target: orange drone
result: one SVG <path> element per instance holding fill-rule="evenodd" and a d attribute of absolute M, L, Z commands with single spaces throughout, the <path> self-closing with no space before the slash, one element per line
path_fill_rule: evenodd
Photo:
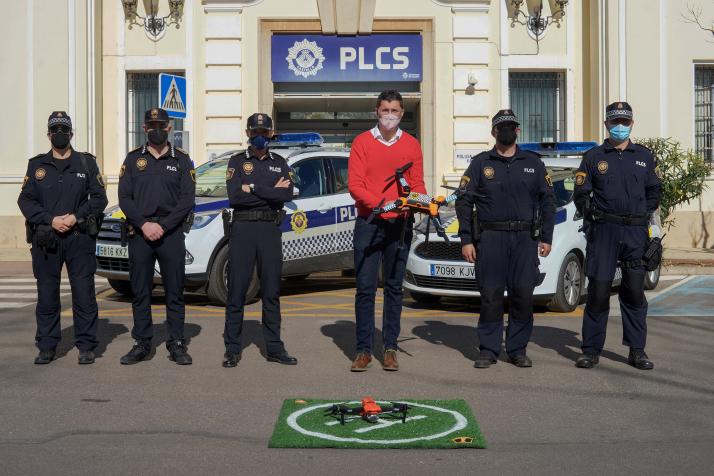
<path fill-rule="evenodd" d="M 412 407 L 405 403 L 393 403 L 381 406 L 371 397 L 364 397 L 361 401 L 361 405 L 357 406 L 351 407 L 346 404 L 336 404 L 331 406 L 326 413 L 327 416 L 335 416 L 339 415 L 340 425 L 345 425 L 346 421 L 345 419 L 346 415 L 359 415 L 360 418 L 371 423 L 376 423 L 380 416 L 400 416 L 402 423 L 406 422 L 408 410 Z"/>

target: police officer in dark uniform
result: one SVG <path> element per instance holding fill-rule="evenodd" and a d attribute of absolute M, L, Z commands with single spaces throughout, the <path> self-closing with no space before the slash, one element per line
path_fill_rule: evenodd
<path fill-rule="evenodd" d="M 280 337 L 281 318 L 279 297 L 282 272 L 282 245 L 280 224 L 284 216 L 283 204 L 293 199 L 293 186 L 290 168 L 284 158 L 268 150 L 268 144 L 273 132 L 272 120 L 267 114 L 255 113 L 248 118 L 246 131 L 250 145 L 247 150 L 230 158 L 226 174 L 229 202 L 232 209 L 232 222 L 230 226 L 228 292 L 224 338 L 226 349 L 222 366 L 227 368 L 235 367 L 240 359 L 242 347 L 241 341 L 246 295 L 256 265 L 261 289 L 263 334 L 266 344 L 267 360 L 288 365 L 296 365 L 298 360 L 288 354 Z"/>
<path fill-rule="evenodd" d="M 585 154 L 576 175 L 574 201 L 579 211 L 584 215 L 587 242 L 586 255 L 586 275 L 589 279 L 587 300 L 583 320 L 582 354 L 576 360 L 576 367 L 591 368 L 597 364 L 604 344 L 609 310 L 610 292 L 617 266 L 622 268 L 622 280 L 619 291 L 624 336 L 623 344 L 630 347 L 629 364 L 641 370 L 653 369 L 653 364 L 645 353 L 647 303 L 644 292 L 645 271 L 643 257 L 648 241 L 648 224 L 650 215 L 658 208 L 661 195 L 661 184 L 656 172 L 656 162 L 651 152 L 645 147 L 632 143 L 629 138 L 633 123 L 632 107 L 627 102 L 617 102 L 607 106 L 605 125 L 609 132 L 609 138 L 600 146 L 592 149 Z"/>
<path fill-rule="evenodd" d="M 506 333 L 506 350 L 510 362 L 519 367 L 532 367 L 532 360 L 525 354 L 533 326 L 533 292 L 539 276 L 539 255 L 545 257 L 550 253 L 553 233 L 555 208 L 552 183 L 544 164 L 537 154 L 518 148 L 516 141 L 520 128 L 516 117 L 512 110 L 501 110 L 492 118 L 492 134 L 496 140 L 495 147 L 474 157 L 460 183 L 460 188 L 467 191 L 456 203 L 463 257 L 470 263 L 477 263 L 477 275 L 481 297 L 481 310 L 477 329 L 480 345 L 480 353 L 474 364 L 476 368 L 487 368 L 496 362 L 501 350 L 503 334 L 504 290 L 509 294 L 509 321 Z M 477 212 L 474 220 L 474 204 Z"/>
<path fill-rule="evenodd" d="M 130 152 L 120 170 L 119 189 L 119 206 L 127 217 L 130 275 L 133 298 L 132 306 L 134 322 L 132 333 L 135 342 L 131 351 L 121 358 L 120 362 L 125 365 L 139 363 L 150 354 L 153 332 L 151 312 L 151 297 L 155 264 L 158 259 L 162 282 L 166 296 L 166 311 L 169 336 L 166 344 L 170 359 L 180 365 L 187 365 L 192 363 L 184 336 L 185 309 L 183 297 L 185 265 L 185 235 L 190 229 L 195 197 L 195 173 L 193 163 L 188 154 L 168 142 L 168 135 L 172 128 L 166 110 L 153 108 L 146 111 L 144 127 L 148 140 L 146 144 Z"/>
<path fill-rule="evenodd" d="M 97 344 L 97 324 L 98 310 L 95 293 L 94 275 L 96 270 L 95 246 L 103 211 L 108 203 L 103 179 L 94 157 L 90 154 L 75 151 L 69 143 L 73 135 L 71 119 L 63 110 L 51 113 L 48 122 L 48 137 L 52 146 L 49 152 L 35 156 L 29 162 L 18 204 L 25 217 L 33 264 L 33 272 L 37 282 L 38 296 L 36 308 L 37 331 L 35 340 L 40 352 L 34 364 L 48 364 L 55 358 L 57 346 L 61 338 L 60 313 L 60 283 L 62 266 L 66 265 L 72 293 L 75 344 L 79 350 L 79 364 L 91 364 L 96 359 L 93 350 Z"/>

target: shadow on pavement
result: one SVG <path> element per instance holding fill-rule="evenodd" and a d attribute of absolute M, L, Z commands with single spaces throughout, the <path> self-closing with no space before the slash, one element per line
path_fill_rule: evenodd
<path fill-rule="evenodd" d="M 340 349 L 348 360 L 351 361 L 356 357 L 356 327 L 354 321 L 341 320 L 331 324 L 325 325 L 321 327 L 322 334 L 332 339 L 333 343 Z M 375 328 L 374 339 L 374 347 L 372 353 L 373 355 L 381 364 L 383 356 L 383 338 L 381 330 Z"/>
<path fill-rule="evenodd" d="M 531 342 L 543 348 L 553 350 L 563 357 L 574 362 L 580 352 L 571 348 L 580 349 L 582 342 L 577 332 L 572 331 L 555 327 L 534 325 Z M 627 363 L 627 358 L 610 351 L 605 350 L 601 353 L 601 357 L 622 363 Z"/>
<path fill-rule="evenodd" d="M 147 360 L 153 359 L 156 353 L 157 349 L 167 342 L 169 336 L 168 327 L 166 322 L 162 322 L 158 324 L 154 323 L 154 333 L 152 341 L 152 350 Z M 202 327 L 196 324 L 186 322 L 184 325 L 184 337 L 186 345 L 190 345 L 191 339 L 199 335 L 201 331 Z"/>
<path fill-rule="evenodd" d="M 458 325 L 452 325 L 439 321 L 432 321 L 427 321 L 422 325 L 413 328 L 412 333 L 421 339 L 436 345 L 442 345 L 458 351 L 467 359 L 473 361 L 478 357 L 478 341 L 476 335 L 474 326 Z"/>
<path fill-rule="evenodd" d="M 130 331 L 124 324 L 111 323 L 107 318 L 99 318 L 97 329 L 98 344 L 94 351 L 97 358 L 102 357 L 108 346 L 112 342 L 119 336 Z M 57 348 L 57 354 L 58 358 L 65 357 L 74 346 L 74 325 L 73 325 L 62 330 L 62 334 L 61 341 Z"/>

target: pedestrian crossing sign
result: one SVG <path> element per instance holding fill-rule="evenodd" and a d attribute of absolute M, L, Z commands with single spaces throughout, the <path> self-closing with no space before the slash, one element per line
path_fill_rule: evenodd
<path fill-rule="evenodd" d="M 169 116 L 173 118 L 187 118 L 187 112 L 186 77 L 170 74 L 163 73 L 159 75 L 159 104 L 161 108 L 166 110 Z"/>

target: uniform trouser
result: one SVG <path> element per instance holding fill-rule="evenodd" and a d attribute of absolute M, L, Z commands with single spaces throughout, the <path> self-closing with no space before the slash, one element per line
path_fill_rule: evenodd
<path fill-rule="evenodd" d="M 504 292 L 507 289 L 509 302 L 509 320 L 506 332 L 506 353 L 512 357 L 525 354 L 533 330 L 533 293 L 539 273 L 538 243 L 531 236 L 529 231 L 511 232 L 487 230 L 482 232 L 477 251 L 481 300 L 480 316 L 477 327 L 477 334 L 479 338 L 480 350 L 496 358 L 500 353 L 503 336 Z"/>
<path fill-rule="evenodd" d="M 618 261 L 625 262 L 642 259 L 648 236 L 646 227 L 628 226 L 606 223 L 593 224 L 588 231 L 586 254 L 587 258 L 586 273 L 589 279 L 587 300 L 584 312 L 582 334 L 582 351 L 588 353 L 600 354 L 604 346 L 609 310 L 610 292 Z M 635 267 L 626 267 L 622 269 L 622 280 L 619 291 L 619 298 L 623 327 L 623 344 L 636 349 L 644 349 L 646 342 L 646 317 L 648 306 L 644 291 L 644 282 L 646 271 L 641 264 Z"/>
<path fill-rule="evenodd" d="M 242 335 L 246 294 L 256 268 L 259 280 L 262 305 L 262 326 L 267 354 L 279 354 L 285 350 L 281 337 L 280 287 L 282 275 L 282 233 L 278 225 L 271 221 L 238 221 L 233 223 L 230 235 L 228 273 L 228 293 L 226 309 L 226 319 L 224 333 L 224 341 L 227 351 L 237 353 L 242 349 Z"/>
<path fill-rule="evenodd" d="M 151 299 L 155 264 L 158 259 L 162 282 L 165 291 L 167 322 L 169 334 L 167 346 L 176 341 L 184 339 L 184 329 L 185 309 L 183 292 L 184 288 L 185 262 L 185 237 L 182 229 L 179 227 L 165 233 L 159 240 L 153 241 L 145 240 L 139 233 L 129 239 L 129 258 L 131 287 L 134 295 L 132 305 L 134 325 L 132 331 L 132 336 L 135 340 L 149 344 L 153 337 L 153 330 L 151 310 Z"/>
<path fill-rule="evenodd" d="M 39 350 L 50 350 L 56 348 L 61 338 L 60 313 L 60 286 L 62 265 L 66 265 L 72 293 L 72 304 L 75 340 L 76 347 L 81 350 L 93 350 L 97 344 L 97 326 L 98 310 L 95 293 L 94 275 L 96 270 L 95 239 L 77 231 L 73 231 L 59 239 L 57 250 L 46 253 L 34 244 L 31 251 L 33 266 L 33 272 L 37 282 L 38 296 L 36 310 L 37 331 L 35 340 Z"/>
<path fill-rule="evenodd" d="M 363 217 L 358 217 L 355 222 L 354 237 L 354 262 L 356 273 L 356 290 L 355 303 L 357 352 L 372 353 L 375 324 L 375 299 L 378 282 L 380 261 L 382 265 L 384 298 L 383 311 L 383 346 L 385 350 L 397 349 L 397 340 L 399 335 L 403 293 L 402 285 L 412 236 L 411 223 L 407 224 L 403 248 L 399 248 L 400 237 L 405 218 L 395 219 L 393 222 L 377 219 L 368 224 Z"/>

